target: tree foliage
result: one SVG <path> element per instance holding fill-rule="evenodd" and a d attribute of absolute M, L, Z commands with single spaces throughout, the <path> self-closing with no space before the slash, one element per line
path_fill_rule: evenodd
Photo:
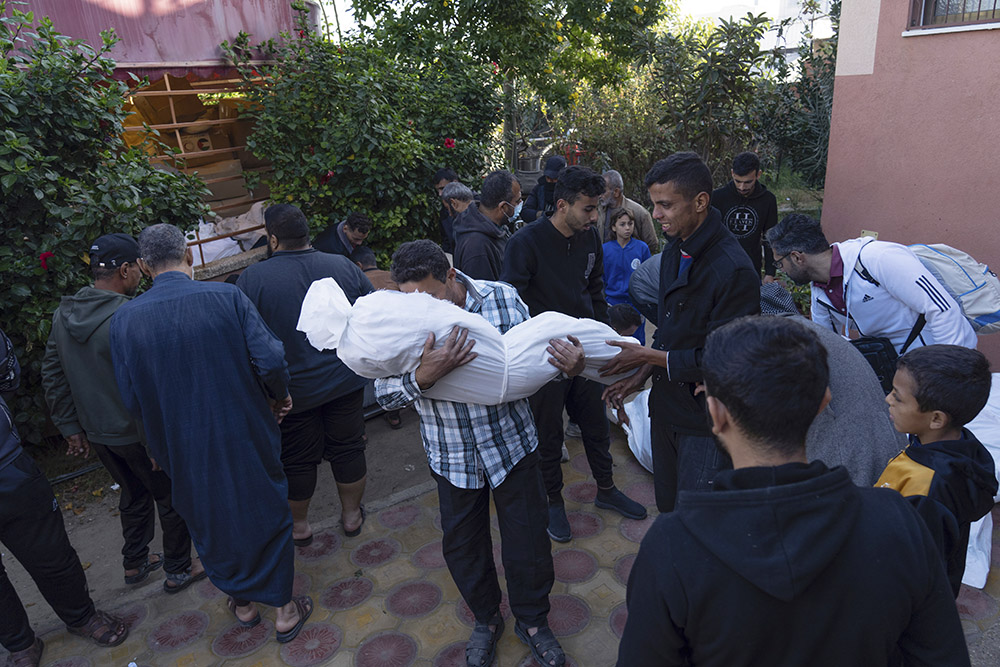
<path fill-rule="evenodd" d="M 490 166 L 491 147 L 500 109 L 498 76 L 494 68 L 477 63 L 456 46 L 441 46 L 428 53 L 407 54 L 391 51 L 364 37 L 336 44 L 306 29 L 304 12 L 296 34 L 255 46 L 245 33 L 222 47 L 244 78 L 255 128 L 247 143 L 252 153 L 272 160 L 274 172 L 270 185 L 272 200 L 298 204 L 317 231 L 353 212 L 366 212 L 376 222 L 368 243 L 384 253 L 403 241 L 424 236 L 436 236 L 439 205 L 429 181 L 439 167 L 448 166 L 471 184 Z M 255 64 L 260 57 L 270 64 Z"/>
<path fill-rule="evenodd" d="M 361 18 L 368 17 L 379 27 L 373 34 L 391 48 L 407 53 L 432 51 L 442 44 L 458 45 L 479 63 L 495 63 L 507 80 L 518 79 L 551 101 L 566 100 L 584 79 L 597 85 L 624 79 L 629 64 L 649 47 L 650 28 L 659 20 L 664 3 L 660 0 L 406 0 L 391 3 L 380 0 L 354 0 L 355 13 Z"/>
<path fill-rule="evenodd" d="M 115 63 L 105 55 L 116 41 L 111 32 L 102 33 L 102 46 L 98 50 L 58 33 L 49 18 L 38 18 L 0 0 L 0 198 L 0 223 L 4 231 L 4 243 L 0 247 L 0 325 L 12 339 L 23 368 L 22 388 L 12 407 L 21 434 L 29 443 L 40 440 L 46 412 L 40 386 L 39 368 L 53 312 L 61 296 L 72 293 L 90 281 L 85 258 L 91 241 L 102 234 L 114 232 L 134 233 L 152 223 L 169 222 L 189 228 L 205 211 L 200 180 L 154 169 L 141 149 L 126 149 L 121 139 L 127 86 L 111 77 Z"/>

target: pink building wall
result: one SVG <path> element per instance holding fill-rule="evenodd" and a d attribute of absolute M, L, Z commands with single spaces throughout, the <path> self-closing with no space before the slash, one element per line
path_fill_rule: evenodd
<path fill-rule="evenodd" d="M 223 67 L 220 43 L 225 40 L 232 41 L 241 30 L 250 33 L 254 44 L 277 36 L 281 32 L 291 32 L 294 28 L 294 19 L 289 0 L 28 0 L 28 8 L 38 16 L 49 16 L 58 31 L 94 45 L 100 45 L 100 31 L 113 28 L 120 41 L 109 54 L 119 63 L 119 69 L 150 75 L 155 79 L 164 70 L 181 77 L 190 72 L 205 76 Z"/>
<path fill-rule="evenodd" d="M 1000 272 L 1000 73 L 1000 30 L 976 30 L 902 37 L 909 20 L 911 0 L 843 0 L 844 21 L 840 38 L 822 222 L 830 241 L 856 237 L 864 229 L 878 232 L 878 239 L 903 243 L 940 242 L 959 247 Z M 980 348 L 1000 371 L 1000 335 L 980 337 Z"/>

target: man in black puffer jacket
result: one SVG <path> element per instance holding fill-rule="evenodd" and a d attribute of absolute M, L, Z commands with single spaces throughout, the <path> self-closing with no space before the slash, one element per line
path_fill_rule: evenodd
<path fill-rule="evenodd" d="M 509 234 L 502 224 L 516 220 L 521 211 L 522 203 L 520 183 L 509 171 L 497 171 L 488 175 L 484 181 L 479 202 L 473 202 L 454 220 L 455 248 L 453 259 L 454 268 L 474 279 L 495 281 L 499 279 L 503 263 L 504 252 Z"/>

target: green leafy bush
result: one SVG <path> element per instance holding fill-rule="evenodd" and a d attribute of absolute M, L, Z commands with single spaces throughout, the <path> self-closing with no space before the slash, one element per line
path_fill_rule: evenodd
<path fill-rule="evenodd" d="M 121 138 L 127 85 L 112 78 L 114 62 L 105 56 L 116 40 L 110 32 L 102 34 L 103 46 L 98 50 L 59 34 L 47 18 L 38 19 L 0 0 L 0 196 L 3 200 L 0 217 L 5 242 L 0 247 L 0 327 L 11 337 L 23 368 L 22 387 L 12 407 L 21 435 L 28 442 L 39 442 L 47 415 L 40 385 L 39 368 L 53 313 L 61 296 L 74 292 L 91 280 L 85 260 L 90 242 L 101 234 L 115 232 L 136 233 L 145 226 L 164 221 L 188 227 L 207 209 L 200 203 L 203 187 L 199 180 L 154 169 L 140 149 L 127 150 Z"/>
<path fill-rule="evenodd" d="M 457 47 L 441 47 L 426 56 L 394 53 L 369 40 L 358 38 L 335 44 L 303 27 L 295 35 L 253 47 L 245 33 L 223 48 L 245 80 L 250 113 L 256 124 L 247 144 L 253 153 L 272 160 L 271 199 L 300 205 L 317 231 L 355 211 L 369 213 L 375 224 L 368 243 L 384 254 L 402 241 L 436 235 L 440 203 L 430 185 L 431 176 L 439 167 L 451 167 L 472 188 L 490 165 L 500 108 L 498 75 L 492 66 L 477 65 Z M 250 62 L 262 56 L 271 63 L 262 65 Z"/>

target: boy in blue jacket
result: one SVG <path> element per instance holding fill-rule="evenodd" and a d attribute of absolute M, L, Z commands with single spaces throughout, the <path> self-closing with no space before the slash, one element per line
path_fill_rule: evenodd
<path fill-rule="evenodd" d="M 623 208 L 613 215 L 610 227 L 604 236 L 614 239 L 604 243 L 603 248 L 605 287 L 605 296 L 609 305 L 623 304 L 631 304 L 628 292 L 630 276 L 642 262 L 651 256 L 649 248 L 645 242 L 632 237 L 635 227 L 635 221 L 631 212 Z M 633 335 L 641 344 L 645 344 L 644 328 L 641 324 Z"/>
<path fill-rule="evenodd" d="M 897 431 L 910 434 L 910 445 L 889 462 L 875 486 L 897 489 L 915 507 L 927 525 L 942 555 L 953 592 L 957 597 L 964 571 L 971 524 L 991 511 L 998 488 L 992 455 L 964 426 L 978 414 L 988 401 L 992 380 L 989 363 L 982 353 L 961 346 L 936 344 L 912 350 L 898 360 L 892 391 L 886 398 L 893 423 Z"/>

